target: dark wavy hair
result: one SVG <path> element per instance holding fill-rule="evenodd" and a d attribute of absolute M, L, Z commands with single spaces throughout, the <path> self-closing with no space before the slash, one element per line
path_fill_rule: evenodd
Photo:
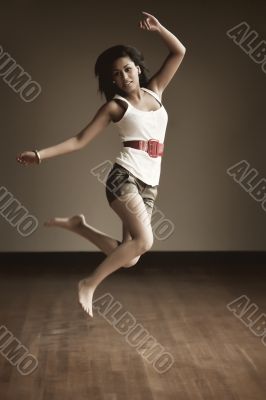
<path fill-rule="evenodd" d="M 102 93 L 101 94 L 101 98 L 103 94 L 104 94 L 107 101 L 111 100 L 115 94 L 124 95 L 124 92 L 117 87 L 113 84 L 112 73 L 112 66 L 114 61 L 119 58 L 127 56 L 133 61 L 135 65 L 140 67 L 141 72 L 139 76 L 140 86 L 146 88 L 149 80 L 148 75 L 150 71 L 145 65 L 144 60 L 143 54 L 136 48 L 128 45 L 117 45 L 109 48 L 100 54 L 96 61 L 94 70 L 96 78 L 98 76 L 99 85 L 98 92 Z"/>

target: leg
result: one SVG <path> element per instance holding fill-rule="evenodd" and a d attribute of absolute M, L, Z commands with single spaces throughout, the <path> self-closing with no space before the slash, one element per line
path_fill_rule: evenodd
<path fill-rule="evenodd" d="M 124 222 L 123 225 L 123 238 L 122 243 L 124 243 L 129 240 L 133 240 L 132 239 L 131 235 L 128 229 L 125 224 Z M 134 266 L 138 261 L 140 257 L 140 255 L 137 256 L 124 265 L 123 266 L 124 268 L 128 268 Z"/>
<path fill-rule="evenodd" d="M 151 219 L 153 211 L 154 204 L 154 200 L 156 199 L 158 191 L 158 187 L 149 187 L 145 189 L 145 196 L 143 199 L 143 193 L 142 196 L 148 215 L 149 221 L 151 224 Z M 123 242 L 127 241 L 132 239 L 129 231 L 125 224 L 123 222 Z M 122 267 L 127 268 L 134 266 L 138 261 L 140 257 L 140 255 L 138 255 L 138 256 L 131 260 L 129 260 L 131 261 Z"/>
<path fill-rule="evenodd" d="M 43 224 L 47 227 L 55 226 L 64 228 L 76 233 L 92 242 L 96 246 L 107 255 L 111 254 L 112 251 L 117 247 L 120 242 L 104 233 L 87 224 L 85 218 L 83 214 L 79 214 L 81 215 L 76 215 L 70 218 L 52 218 Z"/>
<path fill-rule="evenodd" d="M 124 223 L 123 224 L 123 243 L 129 240 L 133 240 L 132 239 L 131 235 L 128 229 Z M 139 259 L 141 255 L 139 255 L 135 257 L 134 258 L 124 265 L 122 266 L 125 268 L 129 268 L 136 265 L 139 260 Z M 149 219 L 151 219 L 151 214 L 149 214 Z M 120 241 L 119 244 L 121 243 Z"/>
<path fill-rule="evenodd" d="M 91 242 L 107 255 L 111 254 L 116 247 L 121 244 L 121 241 L 111 237 L 91 226 L 86 223 L 84 215 L 80 214 L 81 215 L 76 215 L 70 218 L 51 218 L 43 224 L 47 227 L 55 226 L 64 228 L 68 230 L 78 234 Z M 128 230 L 123 223 L 123 242 L 131 240 L 131 236 Z M 125 268 L 133 266 L 136 264 L 140 257 L 138 256 L 130 262 L 124 266 Z"/>
<path fill-rule="evenodd" d="M 92 316 L 92 300 L 94 291 L 104 278 L 113 272 L 129 262 L 136 257 L 141 255 L 152 247 L 153 241 L 153 234 L 149 219 L 149 217 L 142 198 L 138 193 L 129 193 L 125 196 L 122 196 L 114 200 L 111 204 L 112 209 L 114 210 L 121 219 L 123 223 L 130 233 L 132 240 L 128 240 L 124 242 L 113 251 L 96 269 L 88 278 L 79 282 L 79 300 L 84 310 Z"/>

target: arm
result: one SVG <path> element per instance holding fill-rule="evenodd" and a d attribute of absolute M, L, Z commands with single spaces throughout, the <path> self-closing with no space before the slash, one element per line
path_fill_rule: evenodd
<path fill-rule="evenodd" d="M 81 131 L 76 135 L 65 141 L 59 144 L 39 151 L 40 156 L 41 160 L 64 154 L 79 150 L 83 148 L 99 134 L 103 129 L 107 127 L 111 119 L 110 116 L 108 103 L 105 103 L 97 112 L 91 122 Z"/>
<path fill-rule="evenodd" d="M 142 12 L 148 16 L 144 21 L 140 21 L 140 26 L 141 28 L 157 32 L 169 50 L 169 53 L 158 72 L 154 74 L 150 80 L 149 85 L 150 89 L 153 90 L 161 95 L 166 87 L 170 82 L 180 65 L 182 61 L 186 51 L 186 49 L 182 43 L 154 17 L 150 13 Z"/>
<path fill-rule="evenodd" d="M 40 159 L 42 160 L 69 153 L 75 151 L 79 150 L 83 148 L 101 132 L 108 125 L 111 120 L 111 107 L 109 103 L 105 103 L 104 105 L 100 107 L 92 120 L 84 129 L 74 136 L 54 146 L 39 150 Z M 27 151 L 22 153 L 17 157 L 17 161 L 21 162 L 26 165 L 28 164 L 37 163 L 36 156 L 33 151 Z"/>

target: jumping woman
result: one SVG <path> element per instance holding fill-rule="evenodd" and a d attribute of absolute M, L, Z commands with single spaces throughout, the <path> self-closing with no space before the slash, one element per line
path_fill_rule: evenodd
<path fill-rule="evenodd" d="M 91 275 L 80 281 L 78 285 L 79 293 L 79 301 L 84 310 L 93 318 L 92 306 L 94 290 L 109 274 L 122 267 L 131 267 L 137 263 L 141 255 L 149 250 L 153 244 L 153 234 L 151 224 L 151 219 L 154 203 L 157 196 L 166 128 L 168 120 L 168 115 L 162 103 L 162 94 L 176 72 L 182 61 L 186 50 L 180 41 L 153 16 L 145 12 L 141 12 L 146 15 L 138 24 L 139 28 L 150 31 L 157 32 L 167 47 L 169 52 L 160 69 L 149 80 L 141 51 L 134 47 L 121 45 L 114 46 L 104 51 L 98 58 L 95 65 L 95 73 L 99 81 L 99 91 L 105 95 L 106 101 L 99 109 L 91 121 L 81 132 L 67 140 L 54 146 L 39 150 L 26 151 L 19 154 L 16 159 L 21 165 L 37 164 L 46 159 L 79 150 L 83 148 L 108 126 L 111 121 L 117 125 L 123 146 L 120 153 L 108 174 L 105 185 L 107 200 L 110 206 L 122 221 L 123 238 L 122 242 L 102 232 L 87 224 L 83 214 L 73 216 L 69 218 L 52 218 L 43 224 L 48 227 L 55 226 L 64 228 L 76 233 L 87 239 L 105 253 L 107 257 L 98 266 Z"/>

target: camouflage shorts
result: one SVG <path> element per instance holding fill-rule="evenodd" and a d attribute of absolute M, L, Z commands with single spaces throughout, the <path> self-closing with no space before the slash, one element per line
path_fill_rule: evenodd
<path fill-rule="evenodd" d="M 151 215 L 158 192 L 158 185 L 154 186 L 149 185 L 145 183 L 141 180 L 136 177 L 124 167 L 116 163 L 115 162 L 108 175 L 105 185 L 106 196 L 109 204 L 118 197 L 125 194 L 130 193 L 139 193 L 143 200 L 146 208 L 147 212 Z"/>

